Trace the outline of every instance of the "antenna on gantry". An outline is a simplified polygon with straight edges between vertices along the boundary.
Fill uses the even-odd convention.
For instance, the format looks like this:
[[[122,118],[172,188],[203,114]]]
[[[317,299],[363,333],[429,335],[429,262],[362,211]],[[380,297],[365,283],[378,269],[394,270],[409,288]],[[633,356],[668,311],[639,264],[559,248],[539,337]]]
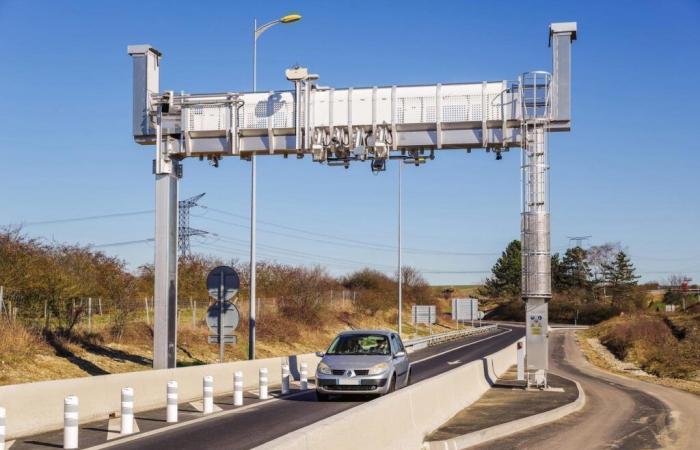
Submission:
[[[206,194],[203,193],[178,202],[179,219],[178,226],[178,249],[181,256],[191,256],[190,238],[193,236],[204,236],[210,233],[207,231],[190,227],[190,209],[194,207],[199,206],[197,202]]]

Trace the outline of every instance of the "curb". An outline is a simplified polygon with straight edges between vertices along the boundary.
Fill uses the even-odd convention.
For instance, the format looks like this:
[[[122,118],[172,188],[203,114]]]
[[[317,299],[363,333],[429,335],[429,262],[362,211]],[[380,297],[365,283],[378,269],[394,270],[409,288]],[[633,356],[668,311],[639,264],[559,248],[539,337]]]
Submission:
[[[488,441],[501,438],[532,428],[558,420],[568,415],[581,410],[585,406],[586,400],[585,393],[579,382],[575,380],[571,380],[575,383],[579,393],[577,399],[572,402],[554,409],[531,416],[476,431],[460,436],[446,440],[425,442],[422,447],[423,450],[458,450],[481,444]]]

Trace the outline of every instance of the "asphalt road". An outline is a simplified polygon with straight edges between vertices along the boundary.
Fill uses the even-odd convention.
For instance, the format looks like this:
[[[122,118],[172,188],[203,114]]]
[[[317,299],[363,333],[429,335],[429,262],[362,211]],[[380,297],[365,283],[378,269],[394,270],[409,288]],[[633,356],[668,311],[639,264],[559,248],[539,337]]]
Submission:
[[[125,449],[248,449],[358,405],[365,401],[372,401],[363,398],[355,401],[338,400],[327,402],[316,402],[313,390],[290,398],[259,404],[238,414],[228,415],[208,420],[121,444],[117,442],[109,448]],[[514,342],[524,335],[524,328],[515,326],[504,326],[496,332],[476,336],[417,351],[410,356],[412,363],[412,384],[488,355]]]
[[[588,363],[580,350],[571,331],[553,333],[550,341],[552,372],[577,380],[581,384],[587,399],[584,409],[561,420],[501,439],[492,441],[474,448],[482,449],[597,449],[638,449],[671,448],[684,449],[699,448],[700,436],[700,397],[689,393],[613,374],[595,367]]]

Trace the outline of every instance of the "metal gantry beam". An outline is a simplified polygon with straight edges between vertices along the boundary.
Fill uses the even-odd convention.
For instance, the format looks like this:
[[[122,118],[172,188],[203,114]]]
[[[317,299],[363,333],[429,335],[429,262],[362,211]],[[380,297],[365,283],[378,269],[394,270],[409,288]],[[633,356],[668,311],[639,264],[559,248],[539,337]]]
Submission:
[[[210,160],[216,167],[222,158],[232,156],[250,160],[255,155],[311,156],[313,161],[333,166],[348,167],[351,162],[368,161],[373,171],[383,171],[388,160],[394,159],[419,165],[433,158],[437,151],[460,149],[484,149],[496,153],[496,159],[512,148],[522,148],[523,200],[521,226],[523,253],[522,294],[528,312],[527,331],[527,368],[534,372],[547,370],[547,303],[551,295],[547,139],[550,131],[569,131],[571,124],[571,42],[576,39],[576,23],[550,24],[550,44],[553,50],[553,73],[527,72],[513,81],[488,81],[420,86],[394,86],[335,89],[318,85],[318,76],[298,67],[286,71],[287,79],[294,83],[294,90],[270,92],[227,92],[207,94],[177,94],[159,89],[160,52],[148,45],[129,46],[134,61],[133,132],[136,143],[156,146],[154,169],[156,180],[155,298],[154,367],[174,367],[175,327],[173,306],[177,296],[176,250],[177,189],[180,161],[192,157]]]

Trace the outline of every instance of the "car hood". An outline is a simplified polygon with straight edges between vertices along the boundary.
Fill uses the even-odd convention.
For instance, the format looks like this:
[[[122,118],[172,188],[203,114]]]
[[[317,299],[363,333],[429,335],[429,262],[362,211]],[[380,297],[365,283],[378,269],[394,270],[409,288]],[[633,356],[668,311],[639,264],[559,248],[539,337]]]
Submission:
[[[388,362],[392,359],[390,355],[325,355],[322,360],[325,363],[332,369],[368,369],[382,362]]]

